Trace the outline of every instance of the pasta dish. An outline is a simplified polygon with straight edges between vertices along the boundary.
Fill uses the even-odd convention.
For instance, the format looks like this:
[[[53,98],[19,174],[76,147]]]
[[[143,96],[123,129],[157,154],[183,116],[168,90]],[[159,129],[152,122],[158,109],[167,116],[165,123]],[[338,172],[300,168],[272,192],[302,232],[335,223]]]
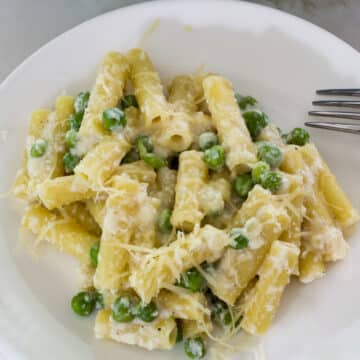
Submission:
[[[343,235],[360,217],[304,129],[297,128],[283,134],[257,106],[256,98],[236,94],[227,78],[211,73],[176,76],[165,90],[147,53],[140,49],[133,49],[125,54],[110,51],[103,60],[91,92],[84,91],[76,96],[62,95],[57,97],[54,109],[38,109],[32,113],[21,169],[17,173],[13,189],[14,195],[27,203],[21,226],[35,235],[35,243],[47,242],[78,260],[79,292],[69,302],[76,315],[88,316],[96,311],[95,336],[149,349],[170,349],[183,340],[186,355],[195,360],[204,357],[208,340],[224,341],[240,331],[255,335],[265,335],[277,311],[283,293],[291,278],[297,278],[305,284],[324,276],[328,264],[345,258],[349,247]]]

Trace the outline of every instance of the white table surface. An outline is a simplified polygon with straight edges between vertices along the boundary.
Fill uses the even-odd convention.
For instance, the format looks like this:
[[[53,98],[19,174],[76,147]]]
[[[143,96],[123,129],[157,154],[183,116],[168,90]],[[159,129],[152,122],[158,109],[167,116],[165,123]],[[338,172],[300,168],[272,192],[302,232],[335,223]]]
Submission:
[[[86,20],[108,11],[131,4],[141,2],[141,0],[0,0],[0,82],[19,64],[27,57],[41,46],[61,33]],[[302,17],[328,30],[360,50],[360,0],[248,0],[253,2],[260,3],[279,8]],[[71,56],[71,54],[64,54],[64,56]],[[126,36],[126,28],[123,35]]]

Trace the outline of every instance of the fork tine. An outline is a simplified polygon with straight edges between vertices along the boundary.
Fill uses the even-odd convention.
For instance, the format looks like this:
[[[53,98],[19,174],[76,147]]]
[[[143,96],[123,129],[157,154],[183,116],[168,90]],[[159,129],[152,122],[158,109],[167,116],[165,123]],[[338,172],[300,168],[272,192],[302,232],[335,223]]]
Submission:
[[[356,88],[353,88],[349,89],[324,89],[318,90],[315,92],[319,95],[334,95],[353,96],[360,96],[360,89]]]
[[[345,107],[349,107],[360,108],[360,101],[356,101],[334,100],[321,100],[319,101],[314,101],[311,103],[315,106],[328,106]]]
[[[353,112],[337,111],[309,111],[308,115],[315,116],[325,117],[338,118],[351,119],[356,120],[360,120],[360,113]]]
[[[327,122],[305,122],[305,126],[311,127],[330,130],[334,131],[338,131],[348,133],[356,134],[360,135],[360,126],[355,124],[346,124]]]

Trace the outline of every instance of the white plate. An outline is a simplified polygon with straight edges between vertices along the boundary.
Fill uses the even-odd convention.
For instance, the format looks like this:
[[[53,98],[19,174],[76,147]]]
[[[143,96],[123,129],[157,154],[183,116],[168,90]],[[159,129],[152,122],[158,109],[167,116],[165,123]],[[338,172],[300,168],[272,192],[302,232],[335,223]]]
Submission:
[[[62,35],[38,51],[13,72],[0,88],[0,130],[8,131],[7,141],[0,142],[0,192],[9,188],[21,158],[29,115],[32,109],[53,104],[56,95],[63,91],[74,94],[81,90],[90,88],[95,76],[95,70],[103,55],[110,49],[124,51],[137,45],[143,34],[155,20],[159,19],[158,27],[143,41],[163,79],[178,73],[194,71],[202,65],[207,69],[228,76],[241,93],[254,95],[273,121],[286,130],[302,123],[318,88],[360,86],[360,56],[355,50],[332,35],[302,20],[268,8],[241,2],[173,1],[169,2],[152,2],[118,10],[89,21]],[[36,262],[16,247],[20,218],[12,201],[4,200],[0,202],[0,288],[0,354],[6,359],[115,359],[129,356],[133,359],[149,359],[184,358],[181,349],[175,353],[163,352],[148,353],[131,347],[93,340],[92,334],[93,318],[84,320],[73,315],[68,301],[76,290],[73,261],[65,256],[51,252]],[[314,359],[360,359],[358,336],[360,329],[360,271],[359,262],[360,252],[359,231],[350,239],[351,251],[346,260],[331,267],[326,277],[307,286],[293,284],[287,291],[274,324],[263,341],[267,360]],[[311,131],[311,135],[356,206],[360,209],[360,187],[358,183],[360,164],[359,138],[350,135],[316,131]]]

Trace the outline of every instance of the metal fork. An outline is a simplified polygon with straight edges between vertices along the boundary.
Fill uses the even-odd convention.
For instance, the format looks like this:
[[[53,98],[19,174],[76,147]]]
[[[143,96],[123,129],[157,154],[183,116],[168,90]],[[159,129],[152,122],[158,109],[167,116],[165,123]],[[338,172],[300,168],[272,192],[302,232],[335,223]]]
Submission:
[[[358,120],[359,124],[349,123],[341,123],[325,121],[317,121],[305,122],[305,125],[311,127],[356,134],[360,135],[360,110],[359,112],[349,111],[309,111],[309,115],[318,117],[339,118],[345,119]],[[313,101],[312,104],[316,106],[323,106],[360,109],[360,89],[326,89],[322,90],[318,90],[315,92],[319,95],[330,95],[359,97],[359,100],[321,100]]]

